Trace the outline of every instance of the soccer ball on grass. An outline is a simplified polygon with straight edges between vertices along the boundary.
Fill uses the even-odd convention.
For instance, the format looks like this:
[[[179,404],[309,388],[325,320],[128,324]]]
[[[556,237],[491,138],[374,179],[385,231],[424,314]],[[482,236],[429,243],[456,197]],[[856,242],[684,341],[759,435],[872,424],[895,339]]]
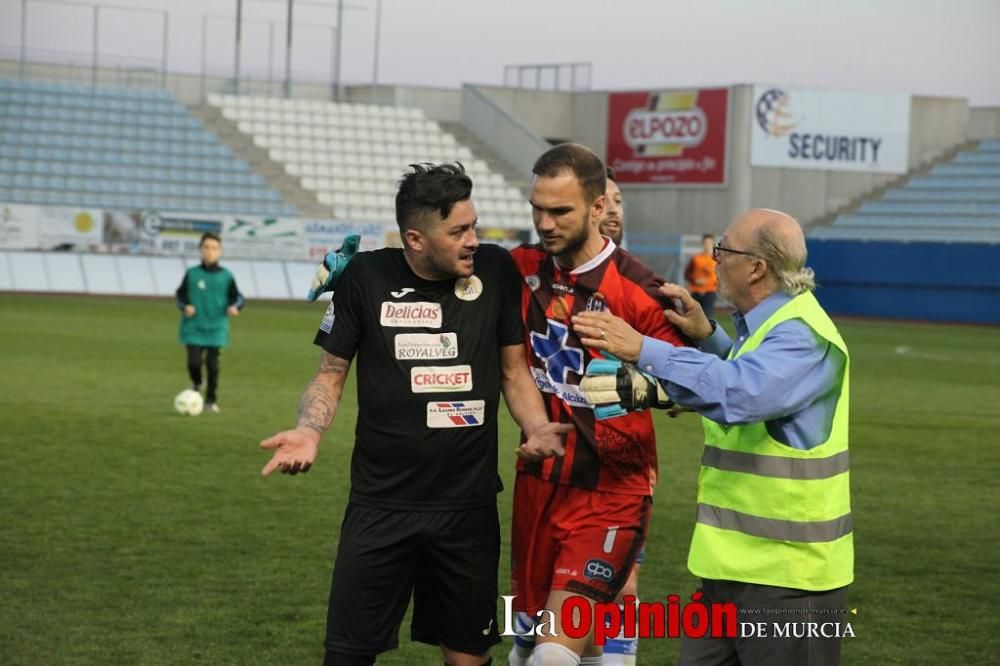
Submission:
[[[204,404],[203,399],[200,393],[192,389],[186,389],[177,395],[174,400],[174,406],[177,412],[183,415],[196,416],[202,413]]]

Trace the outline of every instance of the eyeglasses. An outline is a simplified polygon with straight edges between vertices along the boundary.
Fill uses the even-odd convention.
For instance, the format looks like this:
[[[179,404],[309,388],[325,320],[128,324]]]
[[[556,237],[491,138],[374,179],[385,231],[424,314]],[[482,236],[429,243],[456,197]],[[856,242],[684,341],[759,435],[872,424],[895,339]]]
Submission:
[[[743,255],[747,256],[758,257],[755,253],[747,252],[724,247],[718,243],[715,243],[712,248],[712,256],[713,260],[718,261],[722,252],[727,252],[733,254]]]

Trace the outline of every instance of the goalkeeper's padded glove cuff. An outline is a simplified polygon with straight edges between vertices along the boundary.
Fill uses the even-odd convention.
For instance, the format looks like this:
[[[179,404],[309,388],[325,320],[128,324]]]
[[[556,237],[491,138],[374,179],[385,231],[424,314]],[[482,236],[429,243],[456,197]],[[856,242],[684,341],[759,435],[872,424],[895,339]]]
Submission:
[[[307,301],[313,302],[323,293],[335,290],[340,276],[346,268],[353,256],[358,250],[360,243],[360,235],[353,234],[346,237],[342,245],[338,250],[327,252],[312,279],[309,291],[307,295]]]
[[[624,364],[618,359],[594,359],[588,366],[581,387],[587,400],[595,405],[595,416],[601,420],[618,416],[652,407],[668,409],[674,405],[663,389],[658,380],[630,364]]]

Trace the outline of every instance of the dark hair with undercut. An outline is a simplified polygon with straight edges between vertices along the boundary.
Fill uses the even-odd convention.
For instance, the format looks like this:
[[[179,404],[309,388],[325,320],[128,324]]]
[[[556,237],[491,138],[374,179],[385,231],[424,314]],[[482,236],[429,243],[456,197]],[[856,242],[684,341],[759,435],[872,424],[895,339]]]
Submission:
[[[566,171],[571,172],[579,182],[587,203],[592,204],[597,198],[605,193],[607,177],[606,167],[599,157],[590,149],[582,145],[573,143],[563,143],[549,149],[538,158],[531,171],[534,175],[544,177],[555,177]]]
[[[206,240],[213,240],[217,242],[221,245],[222,241],[219,235],[213,232],[206,232],[202,234],[199,243],[199,248],[203,245]]]
[[[401,232],[414,228],[421,231],[426,231],[429,216],[436,213],[443,219],[450,215],[455,204],[471,198],[473,184],[460,161],[452,164],[442,164],[422,163],[409,165],[412,170],[402,176],[395,202],[397,223]]]
[[[608,166],[606,169],[606,179],[616,182],[616,176],[615,172],[613,168]]]

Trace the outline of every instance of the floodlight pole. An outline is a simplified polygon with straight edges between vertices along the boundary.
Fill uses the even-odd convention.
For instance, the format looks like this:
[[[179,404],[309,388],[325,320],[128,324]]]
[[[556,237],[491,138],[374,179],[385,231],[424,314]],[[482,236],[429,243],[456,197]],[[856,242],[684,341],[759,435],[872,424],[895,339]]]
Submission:
[[[169,35],[169,13],[164,9],[163,14],[164,19],[163,34],[162,67],[162,87],[167,88],[168,51]]]
[[[334,81],[334,86],[333,93],[336,101],[342,101],[343,89],[341,79],[341,67],[343,24],[343,0],[337,0],[336,38],[334,47],[335,63],[333,75]]]
[[[274,77],[273,72],[274,50],[274,32],[275,22],[268,22],[268,37],[268,95],[271,95],[273,90]]]
[[[19,76],[21,79],[25,78],[27,62],[26,35],[27,35],[27,12],[28,0],[22,0],[21,23],[20,48],[20,59]]]
[[[382,5],[381,0],[375,0],[375,6],[376,10],[375,23],[374,48],[373,65],[372,86],[374,95],[378,85],[379,50],[380,44],[381,13]]]
[[[285,98],[291,98],[291,69],[292,47],[293,21],[293,0],[288,0],[287,7],[287,28],[286,51],[286,69],[284,87],[284,94]]]
[[[98,54],[99,34],[99,14],[100,6],[95,4],[93,7],[93,33],[92,56],[92,86],[96,87],[97,83]]]
[[[234,94],[239,95],[241,55],[242,29],[242,0],[237,0],[235,28],[235,41],[234,74]]]
[[[207,23],[208,15],[202,15],[202,21],[201,44],[201,99],[203,103],[206,98],[207,55],[206,51],[207,47]]]

